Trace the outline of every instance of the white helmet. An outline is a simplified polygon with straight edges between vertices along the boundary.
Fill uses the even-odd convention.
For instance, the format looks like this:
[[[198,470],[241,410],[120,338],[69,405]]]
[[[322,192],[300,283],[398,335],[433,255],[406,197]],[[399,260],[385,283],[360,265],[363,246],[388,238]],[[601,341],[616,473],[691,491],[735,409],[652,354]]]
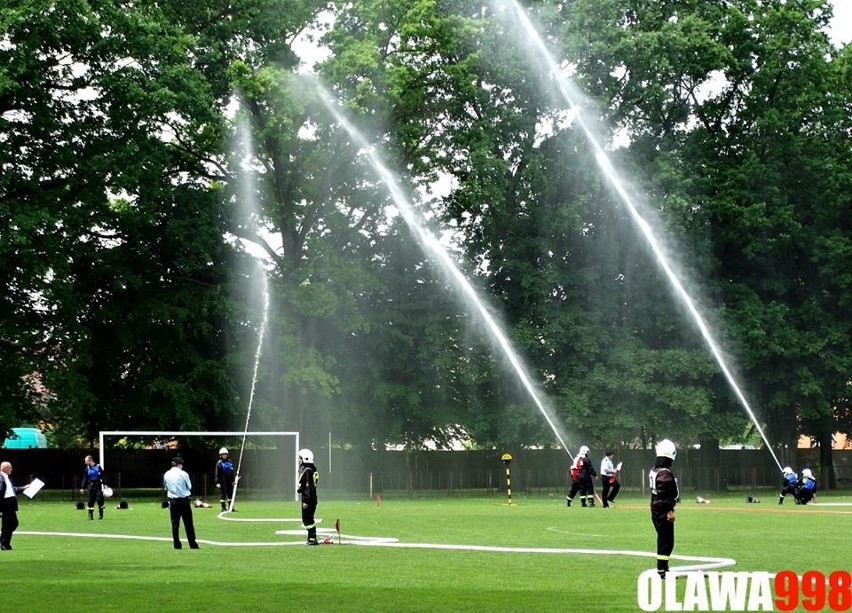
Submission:
[[[811,470],[812,469],[806,468],[802,471],[802,476],[808,478],[813,478],[813,474]]]
[[[789,466],[785,466],[782,470],[782,474],[786,476],[787,475],[793,474],[793,470]]]
[[[223,447],[219,449],[219,455],[229,455],[229,452],[227,448]]]
[[[586,446],[581,446],[578,454],[580,457],[585,456],[589,454],[589,448]]]
[[[675,444],[668,439],[663,439],[657,443],[655,450],[657,457],[663,457],[668,458],[674,461],[676,457],[677,452]]]
[[[314,463],[314,456],[312,451],[308,449],[302,449],[298,451],[298,456],[299,460],[303,463]]]

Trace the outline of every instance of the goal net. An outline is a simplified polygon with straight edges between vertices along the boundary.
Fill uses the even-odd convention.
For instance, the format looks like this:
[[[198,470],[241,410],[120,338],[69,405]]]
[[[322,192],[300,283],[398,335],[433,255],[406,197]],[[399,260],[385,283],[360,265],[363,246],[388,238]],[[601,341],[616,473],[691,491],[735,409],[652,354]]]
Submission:
[[[207,457],[204,466],[190,466],[186,469],[190,474],[203,475],[203,483],[197,477],[193,479],[193,498],[204,496],[212,497],[216,486],[206,487],[215,469],[218,447],[228,446],[230,458],[235,464],[237,478],[231,503],[231,509],[238,494],[254,484],[256,488],[299,499],[296,489],[295,476],[298,471],[298,455],[300,436],[298,432],[273,431],[149,431],[114,430],[99,432],[99,460],[101,467],[106,470],[109,458],[105,442],[121,438],[141,438],[151,440],[180,440],[187,437],[201,437],[214,440],[221,439],[215,443],[212,458]],[[237,446],[224,444],[236,440],[242,442]],[[182,452],[178,448],[173,455]],[[287,470],[291,464],[292,470]]]

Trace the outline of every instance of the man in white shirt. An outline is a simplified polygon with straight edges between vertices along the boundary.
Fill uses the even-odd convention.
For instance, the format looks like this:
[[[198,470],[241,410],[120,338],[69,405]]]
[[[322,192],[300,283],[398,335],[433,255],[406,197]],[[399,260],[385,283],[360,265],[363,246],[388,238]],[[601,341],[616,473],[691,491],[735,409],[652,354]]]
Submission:
[[[2,520],[0,520],[0,550],[12,550],[11,544],[11,540],[13,533],[17,528],[19,524],[17,516],[18,507],[17,494],[25,489],[24,487],[15,487],[11,480],[11,475],[13,468],[10,462],[5,461],[0,464],[0,511],[2,514]]]
[[[190,498],[191,494],[191,481],[189,476],[183,469],[183,459],[175,456],[172,460],[172,467],[164,474],[163,482],[167,497],[171,520],[174,549],[181,549],[182,545],[179,536],[180,523],[183,519],[187,540],[191,549],[199,549],[195,532]]]
[[[607,450],[601,463],[602,499],[603,508],[609,508],[614,501],[619,491],[621,486],[617,479],[617,475],[621,465],[615,466],[613,462],[614,451]]]

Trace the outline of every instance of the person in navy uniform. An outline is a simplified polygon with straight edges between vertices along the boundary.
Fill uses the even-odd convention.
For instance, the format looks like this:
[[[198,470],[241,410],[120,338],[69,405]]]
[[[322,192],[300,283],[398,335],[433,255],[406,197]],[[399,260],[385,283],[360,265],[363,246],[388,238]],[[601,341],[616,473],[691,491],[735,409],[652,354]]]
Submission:
[[[308,449],[301,449],[298,453],[299,472],[298,477],[298,491],[301,495],[301,503],[302,523],[307,532],[306,546],[318,546],[315,514],[318,502],[317,489],[319,475],[314,462],[313,452]]]
[[[816,480],[810,468],[803,469],[801,479],[800,479],[795,491],[794,496],[796,503],[804,505],[813,500],[816,490]]]
[[[657,534],[657,573],[664,580],[669,569],[669,560],[674,547],[675,537],[674,525],[675,519],[675,507],[679,499],[679,493],[677,480],[671,468],[676,456],[676,446],[672,441],[665,439],[658,442],[655,450],[656,456],[654,466],[649,472],[649,488],[651,492],[651,499],[650,506],[652,523]]]
[[[571,470],[572,481],[572,485],[567,498],[567,506],[570,507],[573,500],[579,491],[581,507],[594,507],[594,485],[593,478],[597,476],[596,472],[589,457],[589,448],[586,446],[582,446],[574,460]]]
[[[17,515],[18,507],[17,494],[23,491],[27,487],[16,487],[11,480],[11,475],[13,470],[12,463],[5,461],[0,464],[0,513],[2,513],[2,518],[0,518],[0,550],[12,550],[11,541],[13,533],[19,525]]]
[[[798,478],[795,472],[789,466],[785,466],[782,470],[782,487],[780,493],[778,505],[784,504],[785,495],[792,494],[795,499],[795,494],[798,483]]]
[[[87,455],[84,460],[85,466],[83,478],[81,483],[80,494],[87,493],[88,520],[94,520],[94,506],[97,501],[99,512],[99,519],[103,520],[104,514],[105,501],[103,491],[104,482],[102,469],[94,460],[92,455]]]
[[[216,464],[215,477],[216,488],[220,490],[220,497],[221,511],[228,510],[233,494],[235,482],[235,468],[233,462],[230,458],[228,448],[222,447],[219,451],[219,459]]]

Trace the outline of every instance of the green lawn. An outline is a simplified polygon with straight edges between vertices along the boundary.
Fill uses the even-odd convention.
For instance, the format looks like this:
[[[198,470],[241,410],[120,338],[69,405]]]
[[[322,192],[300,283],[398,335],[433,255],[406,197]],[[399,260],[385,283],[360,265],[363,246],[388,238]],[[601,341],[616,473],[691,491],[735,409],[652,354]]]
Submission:
[[[130,501],[130,509],[107,508],[106,519],[90,521],[69,502],[22,501],[21,525],[13,540],[14,550],[0,553],[4,587],[0,600],[2,611],[245,611],[543,611],[600,612],[637,610],[637,578],[643,570],[653,567],[655,539],[644,497],[624,494],[615,510],[566,508],[563,497],[515,497],[511,507],[500,497],[399,499],[386,495],[380,508],[373,501],[321,500],[318,515],[329,530],[339,517],[344,543],[311,548],[303,547],[304,534],[278,535],[275,530],[299,530],[298,522],[237,522],[218,519],[218,509],[194,509],[201,550],[172,549],[168,515],[155,500]],[[852,514],[852,496],[821,497],[819,505],[778,507],[773,492],[766,492],[760,504],[747,504],[743,494],[714,497],[708,506],[686,497],[678,512],[676,554],[736,559],[736,571],[822,570],[825,574],[848,567],[848,537]],[[297,502],[239,501],[234,519],[297,518]],[[540,553],[400,546],[417,544],[593,550],[589,553],[550,551]],[[400,544],[387,546],[346,543],[347,537],[394,537]],[[164,540],[75,536],[69,534],[152,537]],[[646,552],[649,556],[604,553],[608,551]],[[847,501],[850,506],[826,506]],[[34,532],[66,533],[42,536]]]

